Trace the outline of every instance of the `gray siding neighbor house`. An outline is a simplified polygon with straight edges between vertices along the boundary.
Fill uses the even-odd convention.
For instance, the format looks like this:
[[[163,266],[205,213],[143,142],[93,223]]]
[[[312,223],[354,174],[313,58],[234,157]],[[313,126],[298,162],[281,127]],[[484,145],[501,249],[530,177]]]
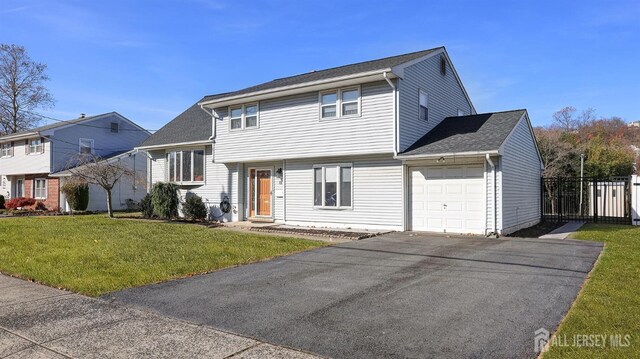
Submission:
[[[5,198],[28,197],[43,202],[48,209],[70,210],[60,188],[71,174],[67,170],[72,165],[74,157],[81,153],[91,153],[102,158],[121,161],[135,170],[137,179],[124,179],[119,182],[113,193],[113,207],[117,210],[127,208],[127,200],[139,201],[146,193],[146,154],[133,152],[134,147],[149,137],[150,133],[125,117],[115,112],[92,116],[84,116],[70,121],[61,121],[29,130],[0,137],[0,146],[3,150],[0,154],[0,192]],[[91,185],[90,190],[90,198],[88,210],[99,211],[106,210],[106,196],[101,188]]]
[[[542,165],[526,109],[478,115],[444,47],[432,49],[278,79],[242,90],[204,97],[137,147],[149,153],[148,169],[149,183],[169,181],[179,183],[183,199],[189,192],[201,195],[210,208],[210,217],[226,221],[263,221],[321,227],[383,229],[485,234],[506,234],[538,222],[540,218],[540,177]],[[232,205],[229,213],[220,212],[220,203],[226,200]]]

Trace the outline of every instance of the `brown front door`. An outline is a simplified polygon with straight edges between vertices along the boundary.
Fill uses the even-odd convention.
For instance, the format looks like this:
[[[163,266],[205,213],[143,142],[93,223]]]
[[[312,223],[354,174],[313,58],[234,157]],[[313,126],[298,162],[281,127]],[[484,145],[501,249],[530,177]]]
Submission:
[[[271,217],[271,170],[250,169],[250,187],[249,191],[250,209],[250,217],[260,216],[263,217]]]

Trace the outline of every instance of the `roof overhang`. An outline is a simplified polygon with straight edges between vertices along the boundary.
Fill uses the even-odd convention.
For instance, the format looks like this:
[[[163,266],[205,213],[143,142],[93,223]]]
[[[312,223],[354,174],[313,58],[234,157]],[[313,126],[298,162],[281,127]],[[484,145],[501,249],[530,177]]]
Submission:
[[[164,149],[180,147],[189,147],[201,145],[209,145],[213,144],[213,140],[204,140],[200,141],[194,141],[177,143],[163,144],[157,145],[141,146],[133,148],[136,150],[147,150]]]
[[[271,89],[215,99],[202,101],[198,103],[201,107],[212,108],[217,108],[224,107],[242,102],[251,102],[273,98],[315,91],[320,91],[338,87],[342,87],[380,80],[383,80],[382,74],[386,72],[388,77],[393,79],[399,76],[393,73],[391,68],[377,70],[334,78],[303,83],[289,86],[285,86]]]
[[[415,160],[449,158],[477,157],[481,156],[492,155],[500,155],[499,150],[492,150],[488,151],[479,151],[457,152],[442,153],[428,154],[422,154],[404,155],[400,154],[394,157],[395,159],[404,160]]]
[[[0,137],[0,142],[10,141],[23,139],[27,139],[35,137],[40,137],[43,135],[39,132],[35,131],[31,132],[23,133],[12,135],[8,135]]]

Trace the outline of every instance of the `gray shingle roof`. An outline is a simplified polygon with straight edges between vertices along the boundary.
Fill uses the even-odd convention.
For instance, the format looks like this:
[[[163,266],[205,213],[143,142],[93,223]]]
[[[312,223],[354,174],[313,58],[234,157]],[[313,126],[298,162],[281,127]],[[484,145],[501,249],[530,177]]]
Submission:
[[[364,72],[387,69],[413,60],[424,56],[443,48],[443,46],[431,49],[374,60],[321,70],[278,79],[232,92],[205,96],[201,101],[207,101],[250,93],[258,91],[268,90],[286,86],[298,85],[299,84],[351,75]]]
[[[446,118],[439,124],[407,149],[400,155],[424,155],[450,153],[473,152],[481,152],[498,150],[509,134],[526,111],[525,109],[508,111]]]
[[[182,143],[208,140],[212,135],[212,117],[206,112],[196,103],[190,107],[167,124],[153,134],[137,147],[142,147],[162,145],[177,143]]]

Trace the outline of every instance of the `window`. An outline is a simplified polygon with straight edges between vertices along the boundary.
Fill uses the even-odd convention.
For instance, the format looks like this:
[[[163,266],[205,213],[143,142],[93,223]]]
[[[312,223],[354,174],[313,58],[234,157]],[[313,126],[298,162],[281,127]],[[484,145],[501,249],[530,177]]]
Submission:
[[[167,168],[167,179],[171,182],[204,182],[205,155],[204,150],[187,150],[183,151],[175,151],[166,153],[166,158],[168,163]]]
[[[82,154],[92,154],[94,149],[94,140],[92,139],[88,139],[80,138],[79,141],[79,153]]]
[[[344,208],[351,207],[352,195],[352,169],[351,165],[326,165],[314,167],[314,206],[328,208]]]
[[[110,132],[113,133],[119,133],[119,123],[117,122],[111,122],[110,125]]]
[[[332,93],[326,93],[321,95],[321,118],[333,118],[337,117],[337,91]]]
[[[444,56],[441,56],[440,59],[440,71],[442,75],[446,75],[447,63],[447,62]]]
[[[46,199],[47,196],[46,179],[35,179],[34,182],[34,194],[33,194],[35,199]]]
[[[3,143],[1,146],[1,151],[0,156],[3,157],[12,157],[13,155],[13,147],[12,143]]]
[[[28,154],[36,154],[43,153],[44,148],[43,146],[42,139],[39,138],[37,139],[28,140],[27,153]]]
[[[457,112],[457,116],[465,116],[465,114],[464,110],[460,109],[458,109]]]
[[[250,104],[230,109],[230,129],[233,130],[245,129],[258,127],[258,104]]]
[[[347,89],[334,90],[320,93],[320,119],[327,119],[359,115],[360,105],[360,92],[359,88],[351,88]]]
[[[419,94],[419,119],[423,121],[428,121],[428,94],[420,89]]]

